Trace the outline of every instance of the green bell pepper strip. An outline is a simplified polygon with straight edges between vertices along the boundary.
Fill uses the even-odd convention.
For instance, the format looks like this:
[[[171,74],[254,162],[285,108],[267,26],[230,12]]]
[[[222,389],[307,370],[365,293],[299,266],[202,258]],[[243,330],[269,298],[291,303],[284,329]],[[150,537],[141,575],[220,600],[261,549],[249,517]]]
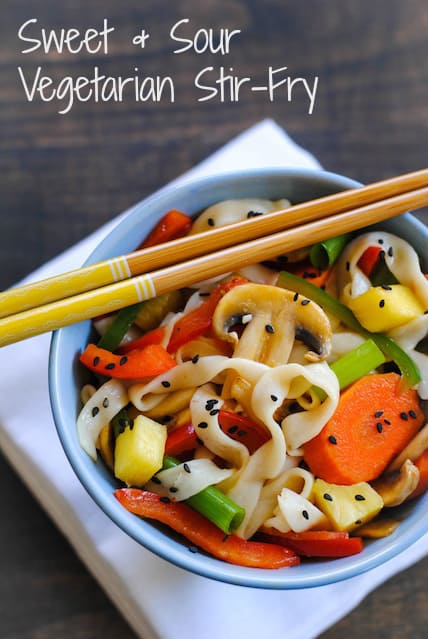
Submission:
[[[209,486],[186,500],[185,502],[204,516],[224,532],[228,535],[241,524],[245,515],[245,509],[235,503],[219,490],[213,486]],[[163,460],[163,470],[179,465],[180,462],[174,458],[166,455]]]
[[[324,270],[333,265],[339,256],[347,242],[348,242],[352,234],[344,234],[323,241],[315,244],[311,248],[309,254],[309,258],[312,265],[319,269]]]
[[[385,356],[371,338],[370,338],[329,365],[330,369],[334,372],[338,380],[340,390],[342,390],[354,382],[368,374],[386,361]],[[324,390],[314,385],[312,389],[321,400],[326,399],[326,394]]]
[[[113,352],[119,345],[127,331],[134,321],[145,302],[141,302],[122,309],[119,312],[98,342],[99,347]]]
[[[384,354],[391,358],[399,368],[403,377],[403,381],[406,387],[413,387],[421,381],[420,373],[416,364],[404,350],[392,339],[380,333],[373,333],[365,329],[359,322],[350,309],[320,288],[315,286],[306,280],[285,271],[281,271],[277,283],[278,287],[289,289],[301,294],[317,303],[326,311],[337,317],[344,324],[367,339],[372,339],[378,347],[382,350]]]

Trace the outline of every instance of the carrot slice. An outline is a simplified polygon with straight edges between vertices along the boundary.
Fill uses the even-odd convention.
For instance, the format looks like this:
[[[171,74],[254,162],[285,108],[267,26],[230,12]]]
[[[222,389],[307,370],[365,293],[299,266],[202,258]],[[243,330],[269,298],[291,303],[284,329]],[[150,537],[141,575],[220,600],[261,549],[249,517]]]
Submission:
[[[418,484],[416,488],[410,496],[409,499],[412,499],[419,496],[428,490],[428,448],[416,459],[414,463],[418,469],[420,474]]]
[[[313,473],[328,482],[345,485],[372,480],[379,476],[396,455],[404,448],[423,424],[424,416],[420,407],[416,391],[411,389],[400,392],[400,376],[395,373],[369,375],[360,379],[342,393],[335,413],[317,436],[304,445],[304,458]]]
[[[325,286],[331,274],[333,269],[332,267],[325,269],[320,269],[312,265],[309,260],[306,260],[294,263],[287,264],[287,269],[296,276],[306,279],[316,286],[321,287]]]
[[[137,515],[159,521],[181,534],[194,545],[216,557],[230,563],[251,567],[272,569],[295,565],[299,563],[299,557],[291,550],[278,545],[244,540],[233,534],[227,536],[216,526],[200,514],[182,502],[165,501],[156,494],[138,489],[118,489],[113,493],[119,502],[128,510]]]

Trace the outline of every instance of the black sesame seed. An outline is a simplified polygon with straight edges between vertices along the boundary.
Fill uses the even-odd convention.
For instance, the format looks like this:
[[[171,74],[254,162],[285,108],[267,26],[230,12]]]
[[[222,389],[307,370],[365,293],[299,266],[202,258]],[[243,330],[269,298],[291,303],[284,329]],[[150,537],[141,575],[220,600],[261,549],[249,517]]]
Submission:
[[[393,247],[391,246],[389,247],[387,252],[390,257],[393,257],[394,253],[393,251]]]
[[[114,369],[116,365],[114,364],[116,363],[111,362],[109,363],[105,366],[106,371],[107,370],[111,370]]]
[[[309,302],[312,300],[307,299],[303,299],[305,300],[302,300],[301,305],[303,306],[305,306],[311,303]]]
[[[193,360],[191,360],[193,364],[196,364],[199,360],[200,357],[199,354],[197,354],[191,359]]]
[[[293,297],[293,301],[297,301],[299,296],[300,295],[296,292],[294,296]]]
[[[168,388],[171,386],[170,382],[166,380],[163,380],[161,383],[163,387]]]
[[[223,537],[222,542],[226,542],[229,538],[230,535],[227,534]]]
[[[170,492],[172,493],[176,493],[178,492],[178,488],[175,486],[171,486],[169,489]]]
[[[196,546],[192,545],[188,547],[189,551],[193,553],[198,553],[198,548]]]
[[[266,332],[270,334],[273,334],[275,331],[274,327],[270,324],[267,324],[265,327]]]
[[[401,412],[400,414],[400,418],[405,421],[408,421],[408,416],[406,412]]]
[[[362,495],[360,494],[356,494],[355,496],[355,500],[360,501],[365,501],[366,498]]]
[[[158,485],[161,485],[161,481],[157,476],[153,476],[152,478],[152,482]]]
[[[410,410],[408,414],[409,414],[409,415],[412,419],[416,419],[417,417],[417,415],[415,411],[414,410]]]
[[[161,498],[160,496],[160,501],[164,503],[170,503],[170,498],[166,496],[162,496]]]
[[[309,512],[308,514],[307,510],[303,510],[302,512],[302,516],[307,520],[309,520]]]
[[[96,405],[92,410],[92,416],[95,417],[100,411],[100,410]]]
[[[199,444],[197,445],[204,446],[204,443],[202,439],[198,437],[197,436],[196,441]]]
[[[93,360],[93,364],[94,366],[98,366],[98,365],[100,361],[100,359],[97,355]]]
[[[247,218],[251,218],[259,216],[264,214],[262,212],[252,211],[252,210],[247,212]]]
[[[128,359],[128,357],[126,356],[122,356],[120,360],[119,365],[122,366],[127,363]]]
[[[102,404],[104,408],[108,408],[109,404],[109,400],[106,396],[103,400]]]
[[[207,428],[208,427],[208,423],[204,421],[201,422],[197,424],[198,428],[203,429]]]
[[[385,419],[383,420],[386,425],[391,425],[391,421],[387,419]]]
[[[238,436],[242,437],[247,435],[247,431],[243,430],[239,430],[238,432]]]
[[[208,297],[210,296],[210,292],[199,292],[199,296],[202,297]]]
[[[376,424],[376,428],[378,432],[378,433],[382,433],[383,429],[383,426],[381,422],[379,422]]]
[[[214,416],[220,413],[219,409],[214,409],[209,412],[210,416]]]
[[[385,290],[390,291],[392,290],[392,287],[386,284],[382,284],[381,287],[381,288]]]
[[[379,410],[374,413],[374,417],[376,418],[380,418],[383,414],[384,412],[383,410]]]
[[[362,520],[359,519],[355,521],[355,525],[357,525],[357,526],[362,524]]]
[[[337,438],[332,435],[331,434],[328,438],[329,442],[334,445],[338,444],[337,443]]]
[[[278,397],[276,395],[272,394],[271,393],[270,397],[273,402],[274,402],[278,401]]]
[[[208,218],[207,222],[209,226],[214,227],[215,225],[215,221],[212,217]]]
[[[378,238],[378,243],[382,245],[384,242],[384,240],[380,238],[379,240]]]
[[[328,501],[333,501],[333,500],[332,496],[328,493],[324,493],[323,498]]]
[[[238,431],[239,427],[236,425],[233,426],[228,429],[228,433],[230,434],[234,434]]]
[[[190,474],[191,473],[191,469],[189,465],[186,463],[184,463],[183,466],[183,468],[185,472]]]
[[[382,308],[385,306],[385,300],[383,299],[382,298],[379,302],[379,307]]]

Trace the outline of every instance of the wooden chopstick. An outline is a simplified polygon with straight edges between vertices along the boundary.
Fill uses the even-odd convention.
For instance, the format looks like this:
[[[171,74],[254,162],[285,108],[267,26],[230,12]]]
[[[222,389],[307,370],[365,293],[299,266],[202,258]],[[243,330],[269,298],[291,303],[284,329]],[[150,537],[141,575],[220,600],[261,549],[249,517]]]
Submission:
[[[0,294],[0,318],[118,282],[140,274],[193,258],[246,241],[284,230],[338,213],[364,206],[381,200],[428,186],[428,168],[419,171],[392,178],[366,186],[349,190],[293,206],[282,211],[277,211],[232,225],[210,230],[209,234],[188,236],[184,238],[98,263],[17,288],[12,288]]]
[[[290,229],[248,241],[171,266],[99,288],[0,319],[0,346],[2,346],[109,312],[134,303],[152,298],[163,293],[264,260],[273,258],[280,254],[292,250],[396,216],[409,209],[419,208],[428,204],[428,186],[361,207],[340,213]],[[209,234],[203,235],[206,241]]]

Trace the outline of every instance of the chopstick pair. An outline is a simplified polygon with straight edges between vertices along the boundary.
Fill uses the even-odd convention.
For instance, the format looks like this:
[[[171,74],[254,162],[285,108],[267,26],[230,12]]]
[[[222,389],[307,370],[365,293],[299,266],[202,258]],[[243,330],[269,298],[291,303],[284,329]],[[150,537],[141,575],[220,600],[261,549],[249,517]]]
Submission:
[[[325,197],[204,233],[191,236],[115,258],[18,288],[13,288],[0,294],[0,347],[5,345],[103,314],[115,311],[121,308],[229,271],[275,257],[279,255],[398,215],[407,210],[419,208],[428,204],[428,169],[419,171]]]

